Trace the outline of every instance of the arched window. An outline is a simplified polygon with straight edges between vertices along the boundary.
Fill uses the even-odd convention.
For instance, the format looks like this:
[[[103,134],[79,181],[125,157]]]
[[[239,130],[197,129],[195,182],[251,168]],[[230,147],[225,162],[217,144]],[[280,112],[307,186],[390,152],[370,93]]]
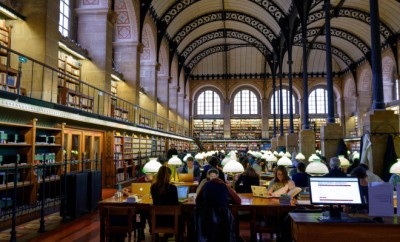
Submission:
[[[234,100],[234,114],[239,114],[237,115],[244,114],[258,114],[258,100],[256,95],[251,90],[245,89],[240,91],[235,95]]]
[[[283,114],[289,114],[290,109],[289,106],[289,94],[290,94],[288,89],[283,89],[282,92]],[[276,93],[274,94],[273,94],[270,101],[271,105],[271,114],[274,114],[273,103],[274,97],[276,98],[275,101],[276,106],[275,107],[276,114],[280,114],[280,94],[279,90],[274,92]],[[292,96],[292,107],[293,113],[296,113],[295,98],[293,94]]]
[[[328,110],[328,104],[327,91],[323,88],[317,88],[310,93],[309,98],[309,113],[312,114],[327,114]]]
[[[59,27],[59,31],[63,36],[68,37],[69,37],[70,25],[71,16],[70,15],[71,13],[70,8],[71,10],[70,0],[60,0],[60,6]]]
[[[199,95],[197,99],[197,115],[220,115],[221,113],[221,103],[219,95],[215,92],[211,90],[206,90]]]

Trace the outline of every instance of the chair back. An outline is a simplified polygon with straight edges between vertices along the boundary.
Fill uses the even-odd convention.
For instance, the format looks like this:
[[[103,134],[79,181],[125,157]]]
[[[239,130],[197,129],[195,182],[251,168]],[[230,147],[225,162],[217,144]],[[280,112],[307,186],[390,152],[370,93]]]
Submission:
[[[109,206],[105,207],[106,219],[106,238],[109,239],[111,234],[128,234],[129,241],[131,241],[131,235],[135,230],[134,215],[135,217],[135,209],[132,207],[125,207]],[[136,237],[136,231],[133,236]]]
[[[167,233],[174,234],[175,238],[175,242],[179,240],[179,218],[181,210],[179,205],[170,206],[164,205],[152,205],[150,210],[151,212],[151,221],[152,227],[153,241],[155,241],[156,236],[160,233]]]

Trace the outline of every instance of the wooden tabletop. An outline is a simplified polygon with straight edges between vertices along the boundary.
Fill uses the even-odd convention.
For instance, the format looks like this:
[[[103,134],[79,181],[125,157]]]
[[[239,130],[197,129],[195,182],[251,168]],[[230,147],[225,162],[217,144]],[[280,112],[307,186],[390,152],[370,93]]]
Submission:
[[[238,194],[242,201],[240,206],[280,206],[278,198],[269,198],[253,197],[252,193],[240,193],[242,194]],[[127,197],[125,196],[117,198],[114,195],[113,197],[103,200],[99,202],[99,205],[103,205],[120,204],[124,202]],[[142,200],[136,204],[151,205],[152,203],[152,199],[150,195],[150,194],[149,194],[138,198]],[[195,201],[193,199],[189,199],[188,202],[183,203],[182,205],[195,205]]]

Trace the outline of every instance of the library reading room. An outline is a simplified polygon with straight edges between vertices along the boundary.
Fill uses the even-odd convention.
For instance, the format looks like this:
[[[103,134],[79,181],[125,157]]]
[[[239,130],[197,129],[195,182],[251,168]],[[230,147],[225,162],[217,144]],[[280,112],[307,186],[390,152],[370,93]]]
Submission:
[[[268,241],[285,242],[365,242],[400,241],[400,212],[397,208],[397,197],[400,193],[400,0],[0,0],[0,241],[75,242],[119,241],[242,242]]]

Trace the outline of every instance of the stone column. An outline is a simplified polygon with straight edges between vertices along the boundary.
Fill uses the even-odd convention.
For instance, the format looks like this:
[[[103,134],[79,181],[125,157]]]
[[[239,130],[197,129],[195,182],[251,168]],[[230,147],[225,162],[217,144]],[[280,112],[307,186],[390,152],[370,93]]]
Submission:
[[[106,4],[100,4],[97,6],[88,6],[81,4],[75,10],[78,16],[78,41],[83,47],[87,49],[91,58],[91,61],[85,61],[82,66],[82,80],[102,90],[111,90],[112,53],[112,47],[114,13],[112,12]],[[106,115],[110,115],[110,97],[98,95],[98,97],[94,97],[94,109],[99,110],[100,114]],[[83,88],[82,93],[91,93]],[[95,106],[99,104],[99,108]]]
[[[294,150],[295,151],[298,152],[299,136],[297,133],[288,133],[286,136],[286,151],[292,154]]]
[[[223,112],[224,124],[224,138],[231,138],[231,122],[230,118],[231,112],[231,103],[229,99],[225,99],[224,102]]]
[[[114,59],[117,69],[123,73],[123,79],[127,85],[124,85],[124,90],[119,90],[118,95],[119,96],[138,105],[139,86],[140,82],[137,80],[140,80],[140,63],[140,54],[141,44],[137,42],[130,41],[128,42],[113,42],[114,52]],[[125,88],[130,90],[128,92],[124,93],[120,96],[120,91],[124,92]]]
[[[387,142],[388,136],[399,132],[399,115],[390,110],[372,110],[366,114],[364,121],[364,125],[363,130],[370,133],[370,138],[372,150],[373,162],[373,166],[369,169],[382,178],[383,172],[384,156],[387,146]],[[397,152],[400,150],[400,143],[399,139],[395,139],[395,148]]]
[[[268,118],[269,111],[269,107],[267,98],[263,98],[261,101],[261,112],[262,118],[261,116],[262,122],[262,126],[261,128],[262,134],[261,134],[263,139],[268,138],[269,136],[269,116]]]
[[[300,152],[306,157],[306,161],[310,155],[314,153],[315,153],[315,133],[311,130],[301,130],[299,136],[299,152]]]
[[[143,94],[139,101],[139,106],[148,110],[152,112],[156,112],[157,82],[157,63],[151,62],[142,62],[140,68],[140,87],[143,88],[146,94],[146,98],[145,99]]]
[[[24,1],[21,14],[25,16],[25,20],[10,21],[12,42],[10,47],[16,51],[27,55],[58,70],[58,49],[59,33],[58,29],[59,11],[59,1],[54,1],[38,0],[34,1]],[[26,89],[28,96],[32,91],[32,97],[53,103],[57,102],[57,74],[47,69],[43,70],[42,66],[35,64],[32,68],[32,64],[29,60],[28,63],[22,63],[22,77],[20,87]],[[18,69],[18,56],[12,54],[10,59],[12,68]],[[31,91],[31,82],[34,82],[34,84]]]
[[[272,137],[271,140],[271,150],[276,151],[278,146],[278,142],[277,137]]]
[[[284,151],[285,153],[286,149],[286,139],[284,135],[278,135],[277,138],[277,149],[275,150]]]
[[[157,79],[157,98],[160,103],[168,108],[169,102],[168,104],[169,92],[169,78],[171,77],[165,76],[158,76]]]
[[[178,107],[177,114],[181,116],[182,117],[184,117],[184,93],[182,92],[183,93],[178,93]]]
[[[336,156],[336,154],[339,144],[340,140],[342,137],[342,129],[340,124],[336,123],[327,123],[322,125],[320,132],[321,148],[322,155],[326,157],[327,161],[332,157]]]

